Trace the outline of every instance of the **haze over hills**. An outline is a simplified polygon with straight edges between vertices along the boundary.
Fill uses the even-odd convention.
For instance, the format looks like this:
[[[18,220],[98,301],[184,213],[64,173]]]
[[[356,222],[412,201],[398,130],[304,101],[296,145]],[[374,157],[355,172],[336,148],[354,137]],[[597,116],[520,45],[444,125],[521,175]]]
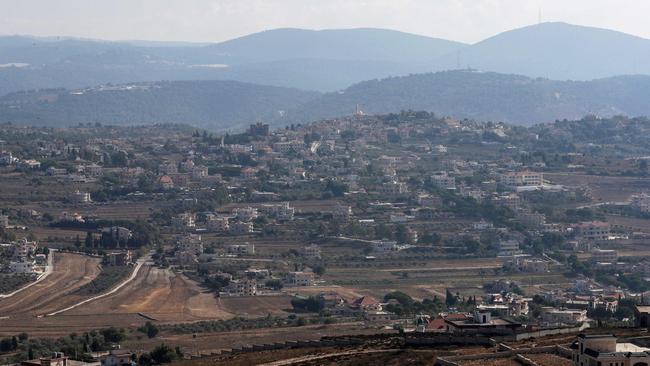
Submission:
[[[112,42],[82,39],[39,38],[14,36],[0,38],[0,95],[15,91],[45,88],[81,88],[107,83],[122,83],[164,80],[204,80],[225,79],[327,92],[342,89],[361,81],[388,77],[469,67],[479,70],[563,80],[588,80],[628,74],[650,74],[650,64],[643,62],[650,57],[650,40],[609,30],[558,23],[543,23],[502,33],[473,45],[382,29],[356,29],[315,31],[298,29],[279,29],[262,32],[215,44],[170,43],[138,41]]]
[[[0,37],[0,95],[15,91],[53,87],[80,88],[105,83],[122,83],[142,81],[228,79],[316,90],[335,90],[363,80],[427,71],[432,60],[465,46],[460,43],[387,30],[363,29],[313,31],[296,29],[280,29],[258,33],[209,46],[136,42],[110,42],[89,40],[22,37]]]
[[[559,80],[588,80],[613,76],[633,74],[650,74],[650,65],[647,61],[650,57],[650,40],[611,30],[573,25],[565,23],[543,23],[505,32],[460,50],[454,54],[447,55],[439,60],[437,66],[441,70],[454,68],[458,65],[486,71],[517,74],[533,77],[543,77]]]
[[[647,102],[647,96],[650,91],[650,76],[626,76],[586,81],[557,81],[539,78],[533,79],[524,76],[470,71],[449,71],[390,78],[359,83],[341,92],[325,94],[320,98],[308,102],[291,115],[304,119],[327,118],[349,113],[357,103],[361,104],[365,112],[370,114],[394,112],[407,109],[432,111],[438,114],[464,118],[507,122],[526,125],[553,121],[557,119],[578,119],[588,114],[607,116],[620,114],[632,116],[650,115],[650,106]]]
[[[0,123],[11,121],[20,124],[61,126],[99,122],[106,124],[186,123],[214,130],[235,129],[261,119],[277,127],[293,123],[306,123],[319,119],[351,114],[357,104],[361,104],[366,113],[389,113],[407,109],[432,111],[439,115],[507,122],[526,125],[563,119],[578,119],[588,114],[607,116],[622,114],[630,116],[650,115],[650,106],[647,102],[647,96],[650,92],[650,76],[624,76],[588,81],[558,81],[514,75],[466,71],[451,71],[397,77],[358,83],[340,92],[322,94],[314,92],[228,81],[183,81],[131,84],[72,91],[62,89],[15,93],[0,98]]]
[[[240,128],[256,121],[282,120],[283,113],[319,96],[319,93],[279,87],[255,85],[233,81],[208,80],[204,81],[173,81],[114,85],[71,91],[63,89],[54,89],[31,92],[19,92],[0,97],[0,121],[39,126],[68,126],[80,123],[98,123],[117,125],[152,124],[161,123],[184,123],[216,130],[224,130]]]

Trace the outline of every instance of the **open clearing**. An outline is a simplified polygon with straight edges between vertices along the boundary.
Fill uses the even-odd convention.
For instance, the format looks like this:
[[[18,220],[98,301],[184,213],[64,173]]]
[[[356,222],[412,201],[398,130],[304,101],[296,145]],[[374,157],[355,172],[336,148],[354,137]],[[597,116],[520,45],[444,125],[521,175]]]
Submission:
[[[55,310],[67,304],[72,304],[81,297],[68,294],[94,279],[100,273],[100,259],[74,254],[54,252],[54,268],[52,273],[42,281],[10,298],[0,299],[0,313],[11,318],[40,315],[50,310]]]

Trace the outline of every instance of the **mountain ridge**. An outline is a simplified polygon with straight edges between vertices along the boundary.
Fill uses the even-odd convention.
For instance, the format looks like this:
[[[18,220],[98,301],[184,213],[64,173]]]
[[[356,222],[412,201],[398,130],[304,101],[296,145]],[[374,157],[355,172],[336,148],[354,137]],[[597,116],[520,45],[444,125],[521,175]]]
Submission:
[[[58,89],[14,93],[0,98],[0,122],[57,126],[99,122],[109,124],[184,123],[214,130],[237,129],[259,120],[269,123],[276,127],[350,115],[359,103],[368,114],[380,114],[409,110],[424,110],[441,115],[485,121],[489,120],[528,125],[566,119],[578,119],[591,114],[610,116],[622,114],[632,117],[641,115],[650,116],[650,105],[646,102],[650,91],[650,76],[642,75],[620,76],[589,81],[560,81],[500,73],[459,70],[387,78],[361,82],[339,92],[325,93],[231,81],[177,81],[134,83],[75,90]]]

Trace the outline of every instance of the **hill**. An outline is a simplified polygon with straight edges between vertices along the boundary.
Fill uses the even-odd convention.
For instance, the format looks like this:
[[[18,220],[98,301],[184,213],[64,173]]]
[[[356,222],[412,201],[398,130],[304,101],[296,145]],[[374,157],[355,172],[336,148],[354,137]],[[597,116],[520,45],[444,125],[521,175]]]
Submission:
[[[578,119],[588,114],[607,116],[621,114],[633,116],[640,115],[650,115],[650,106],[645,99],[650,91],[650,76],[627,76],[595,80],[587,82],[575,81],[557,81],[539,78],[534,79],[523,76],[469,71],[449,71],[390,78],[363,82],[336,93],[328,93],[317,99],[311,100],[290,115],[294,118],[305,120],[340,116],[354,110],[356,104],[361,104],[366,113],[375,114],[389,113],[407,109],[432,111],[438,114],[464,118],[498,121],[527,125],[561,119]]]
[[[245,126],[258,120],[282,122],[286,119],[285,112],[318,97],[319,93],[286,88],[256,85],[232,81],[168,81],[170,82],[138,83],[90,88],[77,90],[53,89],[34,92],[22,92],[10,94],[0,98],[0,123],[9,122],[20,124],[52,126],[68,126],[83,123],[97,123],[119,125],[166,123],[184,123],[216,130],[224,130]]]
[[[611,30],[580,26],[563,23],[543,23],[502,33],[443,57],[437,61],[437,69],[442,70],[468,66],[480,70],[524,75],[532,77],[543,77],[558,80],[588,80],[628,74],[650,74],[650,64],[644,61],[650,57],[650,40]]]
[[[433,60],[464,46],[460,43],[389,30],[373,29],[359,29],[315,31],[296,29],[278,29],[254,34],[224,42],[210,45],[136,41],[128,42],[114,42],[80,39],[41,38],[16,36],[0,37],[0,95],[16,91],[47,88],[79,88],[105,83],[121,83],[164,80],[204,80],[227,79],[317,90],[337,90],[363,80],[428,71]]]
[[[484,121],[488,120],[527,125],[564,119],[579,119],[588,114],[604,116],[621,115],[635,116],[650,115],[650,106],[647,102],[647,96],[650,92],[650,76],[626,76],[587,81],[558,81],[514,75],[468,71],[450,71],[389,78],[358,83],[340,92],[323,94],[295,89],[267,86],[231,81],[179,81],[125,84],[74,90],[60,89],[14,93],[0,98],[0,123],[11,121],[20,124],[63,126],[92,122],[108,124],[184,123],[216,130],[233,129],[260,119],[278,127],[291,123],[307,123],[318,119],[350,115],[359,103],[367,114],[381,114],[410,109],[431,111],[437,114]]]

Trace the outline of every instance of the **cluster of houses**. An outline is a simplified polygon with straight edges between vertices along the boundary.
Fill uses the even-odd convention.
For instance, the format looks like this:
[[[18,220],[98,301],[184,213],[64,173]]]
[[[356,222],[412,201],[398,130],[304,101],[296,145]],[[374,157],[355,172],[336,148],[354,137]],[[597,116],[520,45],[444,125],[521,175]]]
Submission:
[[[4,263],[2,270],[5,272],[16,274],[34,274],[43,272],[47,263],[47,255],[41,253],[37,253],[38,245],[35,241],[30,241],[26,239],[22,239],[6,244],[0,244],[0,259],[4,259],[0,263]]]

